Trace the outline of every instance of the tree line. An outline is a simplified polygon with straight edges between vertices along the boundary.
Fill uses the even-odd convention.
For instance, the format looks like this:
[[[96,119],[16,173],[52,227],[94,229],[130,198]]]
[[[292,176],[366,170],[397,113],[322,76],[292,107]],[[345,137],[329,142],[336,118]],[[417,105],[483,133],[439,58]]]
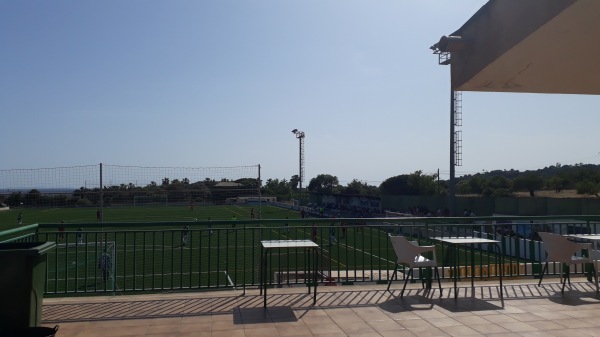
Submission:
[[[562,165],[558,163],[554,165],[533,171],[503,170],[497,170],[470,175],[465,175],[456,179],[456,195],[473,195],[499,197],[511,197],[517,192],[528,192],[530,196],[535,196],[535,191],[550,190],[558,193],[564,190],[573,190],[582,195],[597,196],[600,191],[600,166],[593,164]],[[438,174],[426,174],[419,170],[409,174],[403,174],[388,178],[378,186],[372,185],[358,179],[354,179],[346,185],[340,184],[337,176],[330,174],[319,174],[311,180],[306,188],[309,192],[318,193],[357,195],[375,196],[388,195],[419,195],[428,196],[449,194],[449,186],[448,181],[439,179]],[[290,180],[268,179],[262,187],[262,193],[277,196],[284,200],[298,194],[298,176],[294,175]]]
[[[179,179],[164,178],[159,182],[152,181],[145,186],[137,186],[131,183],[104,187],[103,192],[105,205],[131,203],[135,196],[167,196],[170,203],[201,202],[223,203],[230,197],[256,196],[259,188],[262,196],[276,196],[280,200],[287,200],[299,197],[299,175],[294,175],[289,179],[268,179],[261,184],[257,179],[247,178],[230,181],[226,179],[219,181],[207,178],[203,181],[191,182],[187,178]],[[456,195],[474,195],[498,197],[511,197],[516,192],[526,191],[533,197],[538,190],[550,190],[558,193],[564,190],[575,190],[578,194],[598,197],[600,190],[600,165],[590,164],[562,165],[558,164],[533,171],[497,170],[462,176],[456,179]],[[438,174],[426,174],[419,170],[409,174],[403,174],[387,178],[378,186],[372,185],[365,181],[354,179],[345,185],[340,184],[338,177],[331,174],[319,174],[311,179],[306,189],[312,193],[373,196],[390,195],[428,196],[441,195],[448,195],[449,188],[448,181],[439,179]],[[26,193],[14,192],[9,195],[0,195],[0,202],[14,207],[21,205],[32,207],[41,205],[62,206],[95,206],[99,204],[100,189],[82,187],[73,191],[71,195],[42,193],[37,189],[33,189]],[[218,182],[233,182],[235,186],[220,187]]]
[[[159,183],[152,181],[144,186],[138,186],[132,183],[104,186],[101,191],[99,187],[93,188],[82,187],[74,190],[69,194],[63,193],[43,193],[37,189],[32,189],[26,193],[20,191],[11,193],[7,195],[0,195],[0,202],[12,207],[20,206],[31,207],[45,206],[60,207],[82,207],[99,206],[102,194],[102,201],[105,206],[133,204],[135,197],[153,197],[160,196],[170,204],[184,204],[196,202],[200,203],[207,202],[218,204],[226,203],[227,198],[250,196],[257,196],[259,184],[257,179],[247,178],[235,180],[223,179],[219,181],[207,178],[202,181],[190,182],[188,178],[178,179],[172,179],[165,177]],[[225,185],[219,183],[232,183]]]

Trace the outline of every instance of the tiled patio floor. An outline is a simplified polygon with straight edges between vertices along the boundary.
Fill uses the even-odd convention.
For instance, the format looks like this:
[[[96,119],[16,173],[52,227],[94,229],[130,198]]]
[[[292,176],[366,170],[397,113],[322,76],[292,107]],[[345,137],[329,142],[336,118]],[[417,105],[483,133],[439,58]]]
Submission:
[[[417,336],[600,336],[600,297],[596,296],[595,287],[584,279],[574,279],[571,288],[561,295],[558,279],[547,279],[540,288],[534,280],[515,280],[505,282],[505,301],[499,301],[497,281],[477,281],[474,296],[468,283],[460,283],[458,300],[454,300],[451,283],[445,281],[443,296],[436,290],[427,294],[420,289],[420,284],[412,284],[401,300],[398,289],[392,293],[385,291],[386,285],[375,285],[320,287],[317,305],[312,307],[312,298],[306,294],[306,288],[269,289],[269,302],[266,311],[262,306],[262,299],[257,290],[249,290],[243,297],[241,290],[151,295],[45,299],[43,314],[43,326],[61,325],[57,337],[77,337],[147,336],[160,337],[209,336],[213,337],[232,336]],[[392,288],[401,289],[401,282],[396,282]]]

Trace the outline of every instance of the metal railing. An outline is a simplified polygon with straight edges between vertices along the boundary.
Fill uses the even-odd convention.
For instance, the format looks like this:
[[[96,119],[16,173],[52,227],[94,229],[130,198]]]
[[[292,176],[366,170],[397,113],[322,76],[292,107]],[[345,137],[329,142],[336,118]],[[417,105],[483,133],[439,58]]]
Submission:
[[[258,287],[261,264],[260,240],[311,239],[319,245],[319,282],[333,285],[366,282],[389,282],[395,263],[395,256],[388,235],[404,235],[423,244],[435,244],[443,278],[452,278],[453,274],[446,244],[434,241],[432,237],[476,236],[500,241],[504,258],[503,276],[539,278],[545,253],[542,245],[536,236],[538,231],[549,231],[562,234],[573,233],[599,233],[600,217],[571,216],[567,217],[487,217],[465,218],[415,218],[271,220],[132,223],[88,224],[38,224],[0,232],[0,242],[52,241],[57,243],[56,248],[47,254],[47,269],[45,294],[51,296],[65,296],[197,290],[209,289]],[[305,270],[305,255],[303,251],[286,251],[270,255],[268,281],[269,285],[282,287],[306,284],[311,272]],[[496,251],[485,245],[476,245],[459,249],[459,267],[456,273],[458,277],[496,278],[501,268],[496,265]],[[552,274],[560,273],[560,266],[556,265],[548,271]],[[417,273],[413,276],[416,280],[428,273]],[[573,273],[585,273],[584,269],[576,269]],[[403,278],[405,273],[398,273],[398,278]]]
[[[28,225],[3,231],[0,232],[0,243],[17,242],[31,242],[36,240],[37,234],[38,224],[31,224],[33,225]]]

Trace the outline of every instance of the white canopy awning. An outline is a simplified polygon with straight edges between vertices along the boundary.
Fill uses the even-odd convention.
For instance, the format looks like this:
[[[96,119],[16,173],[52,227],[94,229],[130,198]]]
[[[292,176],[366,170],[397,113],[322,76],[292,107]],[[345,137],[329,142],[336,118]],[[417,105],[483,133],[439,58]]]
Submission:
[[[582,94],[600,94],[600,0],[490,0],[458,30],[449,36],[457,36],[447,43],[445,37],[432,48],[450,52],[452,90],[466,91],[545,93]]]

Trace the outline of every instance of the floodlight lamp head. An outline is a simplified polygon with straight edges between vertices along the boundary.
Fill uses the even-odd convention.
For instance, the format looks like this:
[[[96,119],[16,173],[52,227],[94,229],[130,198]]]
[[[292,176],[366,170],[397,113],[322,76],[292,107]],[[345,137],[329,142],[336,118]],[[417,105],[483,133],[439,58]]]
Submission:
[[[442,36],[437,44],[436,44],[430,48],[434,50],[437,49],[442,52],[459,52],[465,50],[467,47],[467,41],[460,36]]]
[[[297,129],[294,129],[293,128],[292,133],[296,134],[298,131]]]

